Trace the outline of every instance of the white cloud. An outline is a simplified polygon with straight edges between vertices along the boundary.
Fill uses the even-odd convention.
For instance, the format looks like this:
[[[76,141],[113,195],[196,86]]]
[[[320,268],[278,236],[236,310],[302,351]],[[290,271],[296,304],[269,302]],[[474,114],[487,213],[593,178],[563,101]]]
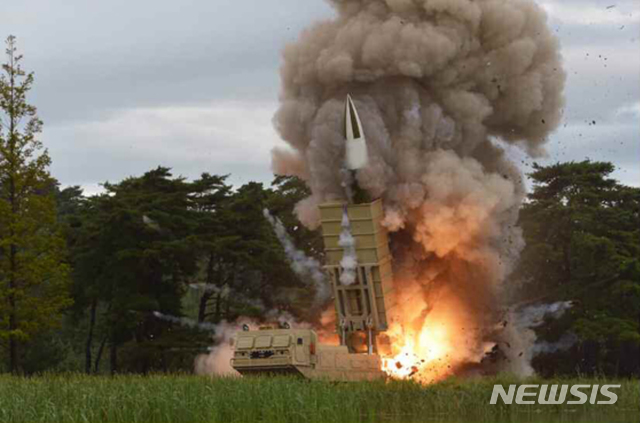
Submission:
[[[583,121],[589,119],[608,119],[611,111],[624,105],[637,102],[640,98],[640,80],[637,75],[640,70],[640,56],[637,45],[631,44],[611,45],[594,47],[589,45],[573,46],[562,50],[568,78],[565,91],[566,99],[565,118],[570,121]]]
[[[621,7],[615,4],[607,6],[597,5],[596,3],[580,2],[572,3],[565,0],[558,1],[548,0],[539,2],[551,18],[566,24],[591,25],[603,25],[608,24],[623,25],[627,25],[640,22],[640,11],[632,9],[628,7]]]
[[[636,123],[640,122],[640,100],[639,102],[627,104],[617,109],[614,114],[616,118],[623,121],[635,119]]]
[[[114,182],[131,175],[138,175],[159,165],[171,167],[175,173],[194,178],[204,171],[217,174],[232,173],[236,182],[247,182],[238,178],[242,176],[263,181],[270,180],[270,150],[281,142],[270,121],[276,108],[276,103],[218,102],[210,104],[193,106],[176,106],[127,109],[110,114],[99,120],[48,127],[43,140],[50,150],[53,161],[52,172],[65,184],[81,184],[91,191],[96,191],[96,184],[108,180]],[[83,175],[80,181],[77,175]]]
[[[105,179],[114,182],[161,165],[172,167],[175,173],[195,178],[200,172],[231,173],[234,184],[255,180],[270,181],[270,148],[281,143],[270,122],[277,102],[279,50],[312,22],[335,14],[326,1],[277,0],[279,8],[261,0],[229,3],[221,14],[218,2],[193,1],[186,7],[181,3],[158,0],[115,0],[105,4],[70,0],[52,6],[49,0],[35,0],[27,2],[7,2],[7,11],[0,16],[0,23],[7,33],[15,33],[25,57],[25,68],[36,71],[36,83],[32,98],[46,124],[43,139],[53,158],[52,174],[64,184],[81,184],[94,193]],[[564,126],[550,138],[551,161],[584,159],[610,160],[625,170],[624,183],[640,180],[625,176],[640,173],[637,153],[640,98],[640,55],[638,51],[640,23],[639,0],[538,0],[550,16],[550,24],[560,38],[568,79]],[[587,126],[595,119],[598,126]]]
[[[570,75],[572,71],[578,71],[587,77],[603,82],[605,77],[618,76],[624,75],[630,77],[637,76],[640,69],[640,57],[638,45],[634,44],[616,45],[610,45],[594,47],[588,44],[583,45],[567,47],[561,50],[562,55]]]
[[[535,159],[528,158],[522,150],[512,147],[507,147],[508,154],[525,173],[531,173],[533,161],[543,165],[573,161],[579,162],[584,160],[599,161],[607,161],[612,163],[617,167],[611,176],[624,184],[636,187],[640,186],[640,167],[637,162],[640,157],[640,132],[637,120],[623,122],[616,118],[615,111],[609,119],[601,121],[577,122],[564,125],[551,135],[546,147],[548,152],[547,157]]]

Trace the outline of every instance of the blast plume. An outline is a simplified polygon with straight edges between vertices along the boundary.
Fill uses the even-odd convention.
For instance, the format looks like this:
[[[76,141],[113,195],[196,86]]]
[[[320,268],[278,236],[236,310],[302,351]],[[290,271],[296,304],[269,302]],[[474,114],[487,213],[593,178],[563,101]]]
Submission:
[[[279,218],[272,216],[268,210],[264,209],[263,214],[272,227],[285,253],[293,271],[297,275],[304,281],[308,281],[312,282],[315,293],[314,300],[314,306],[324,306],[330,297],[330,287],[326,276],[319,262],[315,259],[306,255],[305,252],[297,248],[285,228],[282,222]]]
[[[560,122],[565,74],[562,68],[558,42],[548,28],[544,11],[531,0],[332,0],[336,18],[317,23],[303,32],[298,40],[283,50],[281,103],[273,123],[290,148],[273,150],[273,171],[302,177],[313,193],[295,208],[299,220],[311,229],[319,227],[319,203],[345,199],[341,169],[344,162],[343,105],[348,92],[356,103],[368,142],[369,164],[355,174],[359,185],[372,198],[382,198],[386,207],[384,223],[392,233],[396,296],[395,319],[389,334],[396,353],[411,343],[414,354],[431,358],[425,361],[435,379],[441,374],[432,370],[440,362],[453,369],[478,361],[495,344],[501,288],[524,243],[515,222],[525,192],[520,171],[507,158],[502,146],[515,145],[534,157],[543,154],[546,138]]]

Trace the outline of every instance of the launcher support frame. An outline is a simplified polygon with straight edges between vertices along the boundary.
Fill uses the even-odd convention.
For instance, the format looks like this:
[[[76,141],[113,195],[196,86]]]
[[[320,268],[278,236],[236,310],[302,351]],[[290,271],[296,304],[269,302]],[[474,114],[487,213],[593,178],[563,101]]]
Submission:
[[[322,229],[327,261],[325,269],[329,275],[336,309],[341,345],[345,345],[354,353],[366,348],[367,353],[372,354],[377,352],[377,336],[388,329],[388,310],[392,308],[392,272],[387,230],[382,226],[383,210],[381,199],[370,203],[350,204],[340,202],[320,204]],[[356,278],[355,282],[349,285],[343,284],[340,279],[343,270],[340,264],[345,252],[339,243],[340,235],[343,229],[341,222],[345,211],[349,219],[351,234],[355,239],[355,246],[357,259]]]

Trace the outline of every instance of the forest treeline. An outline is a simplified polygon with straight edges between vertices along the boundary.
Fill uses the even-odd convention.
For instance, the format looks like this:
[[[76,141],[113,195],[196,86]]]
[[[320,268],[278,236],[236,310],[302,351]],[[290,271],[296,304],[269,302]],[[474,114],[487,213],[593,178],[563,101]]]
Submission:
[[[33,75],[23,72],[13,36],[9,38],[0,84],[0,372],[31,374],[48,371],[125,372],[191,371],[195,354],[206,352],[211,343],[211,325],[245,316],[260,318],[275,310],[305,321],[317,320],[321,311],[313,302],[313,284],[296,277],[264,213],[265,208],[282,220],[297,247],[322,262],[323,257],[320,233],[303,228],[294,217],[294,205],[311,193],[302,181],[292,177],[275,177],[270,187],[253,181],[239,187],[230,186],[227,175],[204,173],[193,181],[172,174],[169,168],[159,167],[115,183],[105,183],[101,194],[86,196],[78,186],[62,188],[49,169],[51,159],[37,138],[42,126],[35,107],[29,104],[26,96],[33,84]],[[605,373],[612,375],[630,375],[637,371],[640,340],[640,189],[622,185],[610,177],[615,167],[610,163],[583,161],[536,167],[530,176],[534,188],[521,210],[519,223],[527,243],[510,285],[521,287],[513,294],[520,303],[570,301],[574,304],[560,319],[548,321],[537,328],[539,338],[552,346],[569,332],[576,339],[570,346],[538,355],[533,364],[541,374]]]
[[[302,182],[288,178],[276,178],[269,189],[253,181],[233,190],[224,176],[204,174],[193,182],[172,175],[168,169],[160,167],[137,177],[128,178],[117,184],[106,183],[102,194],[85,197],[77,186],[53,190],[58,205],[57,219],[67,244],[66,263],[70,270],[69,294],[73,303],[64,310],[61,327],[25,346],[25,360],[21,365],[24,371],[46,370],[46,362],[66,369],[99,372],[104,361],[109,371],[135,372],[191,370],[195,354],[204,352],[211,343],[211,323],[233,320],[241,315],[259,319],[273,309],[310,321],[318,318],[311,304],[313,289],[295,276],[274,233],[263,212],[266,208],[291,225],[293,205],[308,193]],[[290,234],[300,247],[306,246],[310,255],[318,235],[299,227]],[[39,356],[30,359],[30,351]]]

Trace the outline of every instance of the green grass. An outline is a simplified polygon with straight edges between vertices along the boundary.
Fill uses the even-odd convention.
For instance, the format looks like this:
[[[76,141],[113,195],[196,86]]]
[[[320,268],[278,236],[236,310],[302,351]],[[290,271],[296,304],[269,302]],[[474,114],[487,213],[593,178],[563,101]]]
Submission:
[[[467,380],[450,380],[426,387],[407,381],[364,383],[332,383],[286,378],[209,378],[185,375],[94,377],[72,374],[22,378],[0,375],[0,422],[264,422],[343,422],[376,421],[404,422],[408,421],[457,422],[551,422],[597,421],[616,422],[637,421],[640,414],[640,383],[636,381],[592,379],[549,381],[531,379],[526,383],[613,383],[622,385],[617,405],[598,405],[488,405],[494,383],[525,383],[508,377]]]

